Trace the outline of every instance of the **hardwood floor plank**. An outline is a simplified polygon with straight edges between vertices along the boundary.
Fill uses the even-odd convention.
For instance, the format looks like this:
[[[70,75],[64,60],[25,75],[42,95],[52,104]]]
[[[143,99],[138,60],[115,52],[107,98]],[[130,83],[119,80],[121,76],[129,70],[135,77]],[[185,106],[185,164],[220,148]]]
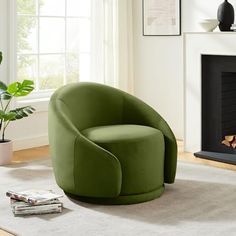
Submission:
[[[2,229],[0,229],[0,236],[16,236],[16,235]]]
[[[192,154],[194,153],[184,152],[184,146],[183,141],[178,141],[178,159],[181,160],[188,161],[194,163],[206,164],[207,165],[216,167],[226,169],[232,170],[236,171],[236,165],[227,164],[225,163],[208,160],[199,158],[197,158]]]
[[[40,147],[34,148],[22,150],[14,152],[12,161],[15,162],[23,162],[35,160],[47,159],[50,158],[49,151],[49,146],[44,146]]]

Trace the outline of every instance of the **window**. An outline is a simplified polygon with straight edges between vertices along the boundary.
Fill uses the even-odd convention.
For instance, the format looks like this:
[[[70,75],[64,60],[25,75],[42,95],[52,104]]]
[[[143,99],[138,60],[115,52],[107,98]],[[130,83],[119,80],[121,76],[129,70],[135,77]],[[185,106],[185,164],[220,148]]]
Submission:
[[[57,88],[71,82],[82,81],[86,81],[90,80],[91,62],[91,0],[16,0],[17,22],[17,36],[16,40],[17,46],[17,80],[31,79],[35,81],[35,94],[45,96]]]

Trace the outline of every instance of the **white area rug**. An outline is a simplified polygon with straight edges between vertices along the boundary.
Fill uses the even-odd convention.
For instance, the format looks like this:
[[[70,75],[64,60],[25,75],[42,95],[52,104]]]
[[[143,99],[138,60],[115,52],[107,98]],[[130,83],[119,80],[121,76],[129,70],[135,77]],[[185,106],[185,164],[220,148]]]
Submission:
[[[183,235],[211,235],[218,236],[227,235],[236,235],[236,172],[196,164],[192,164],[184,162],[179,162],[176,183],[173,185],[166,186],[166,190],[162,197],[153,201],[136,205],[120,206],[105,206],[88,204],[70,200],[66,195],[63,199],[65,208],[62,214],[56,214],[36,216],[16,217],[12,214],[9,204],[9,199],[5,197],[5,193],[8,189],[21,190],[32,188],[52,189],[59,193],[63,193],[57,186],[54,180],[50,161],[46,160],[17,165],[13,165],[6,167],[0,167],[0,228],[4,228],[23,236],[123,236],[137,236],[172,235],[170,236]]]

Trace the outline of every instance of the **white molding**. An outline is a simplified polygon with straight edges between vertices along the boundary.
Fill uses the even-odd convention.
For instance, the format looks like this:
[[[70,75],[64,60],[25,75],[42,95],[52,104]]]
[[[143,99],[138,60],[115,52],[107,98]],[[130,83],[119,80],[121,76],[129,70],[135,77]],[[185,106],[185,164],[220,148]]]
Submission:
[[[184,91],[184,113],[185,111],[184,118],[185,122],[184,127],[185,128],[184,135],[184,150],[190,152],[196,152],[201,150],[201,131],[202,127],[201,122],[201,55],[219,55],[236,56],[236,33],[185,33],[184,36]]]
[[[67,70],[67,54],[72,52],[68,50],[67,39],[67,19],[86,19],[91,22],[91,16],[67,16],[67,0],[65,0],[65,16],[60,16],[40,15],[40,8],[38,3],[37,6],[37,13],[32,15],[33,14],[24,14],[18,13],[16,9],[17,5],[16,0],[9,0],[9,23],[10,21],[9,29],[10,45],[9,49],[10,57],[9,64],[10,62],[10,82],[13,82],[17,80],[17,56],[20,55],[28,55],[28,56],[32,55],[36,56],[38,61],[37,66],[37,75],[35,78],[35,90],[26,98],[31,100],[35,99],[44,98],[49,98],[55,90],[54,89],[50,89],[46,91],[39,91],[39,85],[40,67],[39,69],[40,61],[40,55],[57,55],[64,56],[64,80],[63,85],[67,84],[67,80],[66,76]],[[64,35],[65,39],[64,46],[64,50],[60,52],[47,53],[41,52],[40,47],[40,37],[41,19],[44,18],[56,18],[65,19],[64,30],[65,30]],[[37,48],[36,52],[25,53],[17,52],[17,16],[22,16],[33,17],[37,18]],[[91,56],[91,50],[85,51],[80,48],[74,51],[80,56],[81,55],[87,54]],[[24,100],[24,98],[21,99]],[[35,102],[38,103],[38,101]]]
[[[16,151],[31,148],[42,146],[49,145],[48,136],[46,133],[45,135],[41,136],[30,137],[22,139],[13,140],[13,150]]]
[[[187,64],[186,55],[186,33],[184,33],[183,36],[183,41],[182,39],[183,47],[183,89],[183,110],[184,114],[183,119],[184,122],[183,127],[184,128],[183,132],[184,148],[184,152],[186,149],[186,140],[185,142],[187,135],[187,122],[186,113],[187,115],[186,108],[186,97],[187,99],[186,90],[186,86],[187,82],[186,75]]]
[[[10,21],[9,12],[9,0],[1,0],[0,3],[0,33],[1,37],[0,44],[0,51],[2,51],[3,55],[3,61],[0,68],[0,80],[4,81],[5,82],[9,82],[7,81],[9,77],[9,75],[8,77],[9,65],[8,63],[9,59],[9,54],[8,50],[9,40],[9,19]]]
[[[38,98],[40,99],[35,99],[21,100],[17,100],[15,103],[16,107],[25,106],[30,106],[34,107],[36,111],[34,112],[36,113],[43,112],[47,112],[48,110],[49,103],[50,99],[48,98]]]
[[[11,83],[16,81],[17,62],[16,53],[17,48],[16,43],[16,28],[17,24],[16,9],[16,0],[9,0],[8,5],[9,18],[8,20],[9,24],[8,31],[9,40],[8,53],[9,56],[8,61],[9,65],[8,78],[8,83]]]
[[[233,35],[231,34],[236,34],[236,32],[232,31],[226,31],[228,32],[224,31],[224,32],[219,31],[216,31],[212,32],[184,32],[183,35],[192,35],[190,34],[194,35],[192,34],[197,35],[220,35],[218,34],[222,35],[227,34]]]

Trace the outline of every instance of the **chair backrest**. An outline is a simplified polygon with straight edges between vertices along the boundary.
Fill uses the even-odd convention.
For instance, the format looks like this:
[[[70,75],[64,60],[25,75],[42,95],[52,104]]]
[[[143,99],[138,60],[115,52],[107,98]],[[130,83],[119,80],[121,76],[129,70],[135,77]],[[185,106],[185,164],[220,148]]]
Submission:
[[[56,112],[61,112],[66,113],[66,115],[73,123],[79,130],[97,126],[107,125],[122,124],[123,100],[122,92],[118,90],[111,87],[93,83],[85,83],[80,83],[72,84],[65,86],[59,89],[54,93],[53,98],[50,102],[61,102],[65,104],[66,109],[58,111]]]

